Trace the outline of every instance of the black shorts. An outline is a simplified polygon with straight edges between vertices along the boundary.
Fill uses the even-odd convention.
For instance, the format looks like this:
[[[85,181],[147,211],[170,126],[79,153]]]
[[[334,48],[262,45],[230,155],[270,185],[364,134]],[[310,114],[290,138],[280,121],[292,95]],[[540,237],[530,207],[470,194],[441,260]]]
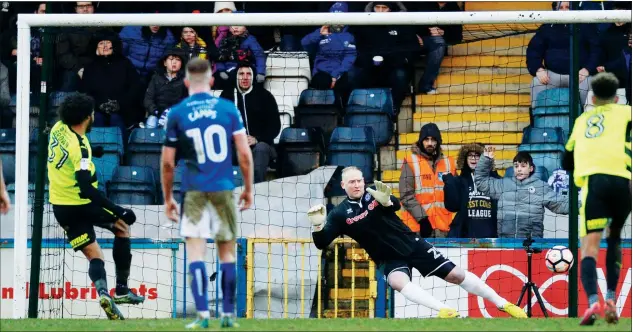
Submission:
[[[432,245],[423,239],[420,239],[416,248],[410,257],[406,259],[398,259],[385,261],[381,264],[380,269],[383,270],[384,276],[388,279],[389,274],[394,271],[401,271],[406,273],[411,279],[412,275],[411,269],[414,268],[419,271],[423,277],[436,276],[443,279],[455,268],[455,264],[445,257]]]
[[[581,237],[589,233],[596,232],[602,232],[607,226],[616,231],[621,230],[627,218],[631,211],[631,192],[628,179],[617,176],[601,174],[590,175],[582,189],[580,216],[581,218],[581,225],[579,231]]]
[[[91,204],[73,206],[63,205],[53,205],[53,211],[56,219],[60,226],[64,229],[70,245],[75,251],[79,251],[96,240],[96,236],[94,226],[106,229],[114,232],[114,223],[118,220],[112,213],[95,204]]]

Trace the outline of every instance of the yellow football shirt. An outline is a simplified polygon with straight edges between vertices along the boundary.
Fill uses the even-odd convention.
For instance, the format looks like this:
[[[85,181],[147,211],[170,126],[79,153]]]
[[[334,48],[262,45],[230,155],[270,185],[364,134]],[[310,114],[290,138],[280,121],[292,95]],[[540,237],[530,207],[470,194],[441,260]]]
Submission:
[[[75,133],[71,128],[59,121],[51,129],[48,148],[48,160],[47,165],[49,184],[49,200],[51,204],[60,205],[84,205],[90,203],[90,200],[80,197],[80,189],[75,177],[75,172],[81,170],[89,170],[92,176],[92,185],[97,189],[98,183],[96,176],[95,167],[91,159],[92,153],[87,137]]]
[[[566,146],[566,150],[574,153],[574,179],[577,186],[582,188],[588,176],[596,174],[604,174],[618,176],[631,180],[631,106],[615,104],[601,105],[585,112],[576,119],[572,132]]]

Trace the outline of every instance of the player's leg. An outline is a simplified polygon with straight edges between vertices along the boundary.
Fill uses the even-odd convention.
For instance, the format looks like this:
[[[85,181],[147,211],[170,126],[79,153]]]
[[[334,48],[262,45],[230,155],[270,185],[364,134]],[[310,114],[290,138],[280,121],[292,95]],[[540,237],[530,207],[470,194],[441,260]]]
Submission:
[[[432,295],[416,284],[411,281],[411,271],[405,261],[390,261],[385,263],[381,267],[385,274],[388,284],[395,290],[401,293],[404,297],[410,301],[438,311],[439,311],[439,318],[450,318],[459,317],[458,312],[449,306],[439,301]]]
[[[207,239],[211,238],[210,227],[210,217],[206,208],[207,202],[205,194],[197,191],[191,191],[184,194],[181,210],[180,235],[186,238],[186,246],[189,263],[190,284],[198,316],[196,320],[186,326],[187,329],[208,328],[210,315],[208,301],[208,277],[206,269],[205,259],[207,244]]]
[[[211,223],[212,233],[218,245],[222,276],[221,283],[223,297],[222,304],[222,311],[221,327],[235,327],[239,326],[235,321],[236,269],[235,239],[237,235],[237,218],[235,204],[232,191],[222,191],[208,194],[210,204],[208,207],[211,218]]]
[[[118,304],[133,304],[135,305],[144,302],[145,297],[135,294],[129,289],[128,284],[132,259],[129,226],[123,221],[119,219],[114,224],[112,230],[115,236],[113,246],[112,254],[115,265],[116,285],[114,301]]]

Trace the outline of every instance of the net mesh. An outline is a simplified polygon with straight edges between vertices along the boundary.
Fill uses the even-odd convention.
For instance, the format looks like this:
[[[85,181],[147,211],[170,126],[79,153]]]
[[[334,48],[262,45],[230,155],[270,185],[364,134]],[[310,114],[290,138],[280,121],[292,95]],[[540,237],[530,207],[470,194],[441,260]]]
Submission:
[[[255,209],[241,214],[238,247],[238,315],[261,318],[352,317],[433,317],[438,313],[405,299],[387,286],[379,269],[356,243],[343,238],[323,251],[314,248],[305,212],[312,205],[326,201],[330,209],[345,198],[339,188],[340,171],[324,165],[361,167],[367,183],[378,179],[393,187],[396,198],[401,196],[400,177],[405,159],[411,156],[411,146],[417,142],[422,125],[433,122],[440,128],[443,154],[457,161],[462,145],[476,143],[496,148],[495,168],[500,178],[506,176],[513,159],[526,139],[524,128],[535,125],[530,113],[532,77],[526,69],[525,50],[539,25],[506,24],[464,25],[460,41],[446,47],[438,68],[432,69],[432,38],[411,46],[380,51],[383,58],[411,56],[406,68],[406,82],[396,91],[397,77],[348,78],[347,89],[339,89],[339,80],[333,93],[325,91],[310,92],[318,59],[300,48],[285,52],[266,44],[269,38],[277,43],[289,40],[284,33],[297,27],[247,27],[252,36],[263,41],[261,50],[229,53],[228,58],[250,57],[254,67],[261,65],[258,57],[264,57],[265,75],[252,78],[275,97],[282,130],[274,139],[273,150],[253,151],[258,160],[268,160],[261,155],[275,156],[262,173],[267,181],[255,185]],[[97,98],[97,113],[104,113],[109,100],[117,100],[119,109],[104,117],[89,138],[92,146],[104,146],[105,156],[96,160],[101,190],[117,203],[135,210],[138,220],[131,228],[133,258],[129,286],[147,299],[141,306],[120,306],[126,318],[167,318],[193,314],[195,309],[187,278],[186,251],[177,229],[163,215],[159,176],[161,131],[147,129],[154,105],[177,89],[158,92],[148,101],[148,90],[154,74],[146,59],[157,45],[125,36],[122,27],[115,27],[127,57],[111,60],[109,65],[91,59],[99,42],[93,36],[103,36],[103,30],[48,28],[56,44],[48,103],[49,127],[56,121],[56,108],[69,91],[84,91]],[[81,253],[72,252],[46,200],[44,209],[43,240],[40,269],[39,318],[104,318],[87,273],[88,264]],[[528,264],[521,240],[471,239],[466,237],[429,239],[451,261],[483,278],[504,297],[514,303],[519,296]],[[462,289],[436,278],[423,278],[414,270],[412,280],[468,317],[500,315],[493,304],[467,294]],[[567,283],[554,283],[565,278],[545,270],[544,254],[535,255],[532,278],[546,289],[552,284],[546,307],[550,314],[565,315],[567,305]],[[545,209],[544,240],[536,244],[543,248],[568,242],[568,218]],[[112,259],[112,233],[97,229],[97,238],[103,249],[110,288],[114,287],[114,263]],[[546,182],[561,161],[558,153],[532,151],[538,166],[544,166],[543,178]],[[211,58],[211,34],[220,31],[216,27],[198,32],[206,46],[182,49],[184,58],[202,53]],[[208,280],[212,314],[221,311],[219,277]],[[430,70],[440,70],[432,86],[433,93],[419,93],[419,80]],[[206,261],[209,274],[219,273],[214,243],[210,243]],[[82,42],[85,54],[74,56],[78,64],[70,71],[62,52],[75,52]],[[368,37],[356,36],[357,59],[375,55],[366,53]],[[216,84],[231,84],[238,76],[231,70],[223,77],[216,61]],[[173,34],[173,44],[180,40],[182,27],[160,28]],[[39,107],[31,108],[31,131],[36,130]],[[346,57],[345,51],[320,53],[338,61]],[[30,165],[46,151],[32,151]],[[32,94],[38,94],[39,81],[31,82]],[[34,183],[29,184],[30,203],[34,196]],[[240,186],[239,168],[235,168],[236,184]],[[337,127],[356,127],[361,129],[333,130]],[[489,213],[485,207],[472,213]],[[77,74],[78,68],[84,68],[82,79]],[[380,71],[381,75],[391,75],[395,71]],[[136,76],[124,70],[145,74]],[[104,126],[122,129],[114,132]],[[163,66],[162,58],[155,65]]]

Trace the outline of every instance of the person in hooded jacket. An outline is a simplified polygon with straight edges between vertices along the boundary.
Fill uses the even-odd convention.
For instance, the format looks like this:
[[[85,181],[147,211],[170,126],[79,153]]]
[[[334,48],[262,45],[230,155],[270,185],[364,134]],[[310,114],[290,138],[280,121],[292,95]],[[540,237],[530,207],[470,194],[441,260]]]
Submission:
[[[321,90],[334,89],[340,94],[344,96],[348,94],[349,87],[347,73],[353,66],[357,56],[356,49],[355,40],[352,34],[348,32],[348,26],[336,25],[322,26],[304,37],[301,41],[304,50],[309,51],[316,47],[316,54],[313,68],[311,84],[312,88]],[[330,12],[334,13],[343,12],[348,12],[347,4],[343,2],[336,2],[330,7]],[[347,98],[343,98],[344,104]]]
[[[631,38],[631,23],[619,22],[607,24],[606,29],[600,36],[600,43],[602,52],[601,57],[600,64],[597,68],[597,72],[611,72],[617,77],[620,84],[619,88],[625,88],[627,103],[631,106],[631,61],[632,57]],[[620,10],[631,10],[631,2],[616,2],[613,9]]]
[[[124,57],[121,52],[121,41],[115,33],[106,33],[95,36],[91,41],[94,57],[93,61],[84,68],[83,76],[79,84],[79,92],[85,93],[94,98],[96,105],[94,127],[108,127],[115,126],[120,128],[125,137],[126,129],[135,125],[144,118],[144,114],[135,107],[139,93],[140,78],[136,69],[128,58]]]
[[[174,48],[165,52],[160,60],[160,67],[157,67],[147,89],[144,100],[144,105],[148,118],[145,124],[145,128],[163,127],[166,116],[162,116],[167,109],[179,102],[189,94],[184,84],[185,73],[184,75],[183,65],[185,57],[183,50]],[[158,121],[159,117],[162,121]]]
[[[446,209],[444,202],[444,187],[443,176],[447,174],[456,175],[455,162],[453,158],[443,154],[441,146],[442,142],[442,137],[438,126],[433,123],[427,123],[421,128],[418,141],[412,147],[412,153],[406,156],[403,163],[399,180],[399,187],[401,195],[401,201],[404,208],[402,215],[403,222],[414,232],[418,232],[423,237],[447,237],[454,215]]]
[[[237,68],[237,82],[236,87],[223,90],[220,97],[232,101],[239,110],[243,120],[248,137],[248,142],[251,147],[253,153],[254,167],[254,182],[257,183],[265,181],[266,172],[271,162],[276,159],[276,152],[274,148],[274,141],[281,129],[281,122],[277,103],[273,95],[262,87],[252,83],[255,76],[255,69],[247,64],[240,64]]]
[[[164,52],[173,46],[177,42],[169,29],[158,26],[125,26],[118,35],[122,41],[122,52],[132,63],[143,80],[147,82],[156,68],[162,66],[160,62]]]
[[[446,209],[451,212],[456,212],[450,227],[448,237],[455,238],[497,238],[497,202],[478,190],[474,180],[474,171],[480,158],[483,153],[484,149],[483,145],[477,144],[466,144],[461,147],[459,153],[456,163],[458,168],[461,172],[459,176],[454,176],[450,173],[443,176],[444,186],[444,196]],[[490,177],[499,179],[500,177],[495,169],[490,172]]]

